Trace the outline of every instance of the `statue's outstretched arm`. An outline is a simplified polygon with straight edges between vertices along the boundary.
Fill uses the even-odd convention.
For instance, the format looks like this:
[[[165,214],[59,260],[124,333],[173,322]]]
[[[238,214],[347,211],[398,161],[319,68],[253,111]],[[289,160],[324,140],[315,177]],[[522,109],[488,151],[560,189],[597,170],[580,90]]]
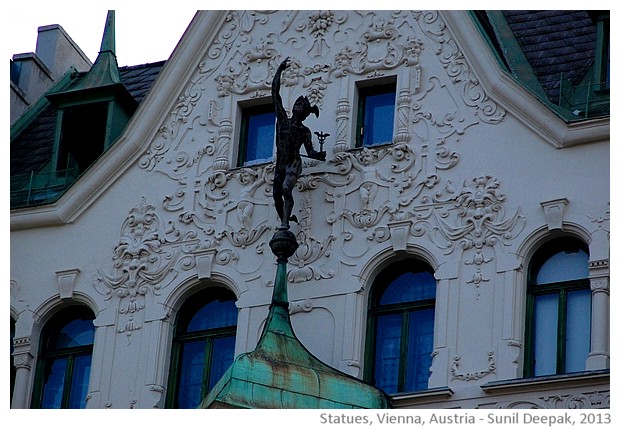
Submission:
[[[286,112],[283,106],[282,100],[280,94],[280,87],[281,75],[284,70],[290,66],[290,58],[286,58],[279,66],[275,74],[274,78],[272,82],[272,96],[275,107],[276,114],[277,118],[286,117]]]
[[[311,158],[323,161],[325,161],[326,157],[326,151],[317,151],[314,149],[311,137],[311,133],[308,129],[304,136],[304,146],[308,157]]]

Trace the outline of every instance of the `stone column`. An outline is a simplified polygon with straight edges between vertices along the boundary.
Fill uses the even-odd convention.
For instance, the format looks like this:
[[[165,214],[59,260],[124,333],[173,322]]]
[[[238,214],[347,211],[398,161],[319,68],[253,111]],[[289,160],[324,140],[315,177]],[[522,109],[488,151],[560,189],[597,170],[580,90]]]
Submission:
[[[30,337],[26,338],[20,338],[14,339],[14,346],[13,359],[16,369],[15,382],[11,407],[15,409],[24,409],[29,408],[30,399],[29,397],[31,381],[31,368],[34,357],[30,352]]]
[[[610,307],[609,274],[609,265],[608,260],[590,262],[590,282],[592,294],[591,317],[591,350],[588,358],[586,362],[586,370],[592,370],[609,369],[610,365]]]

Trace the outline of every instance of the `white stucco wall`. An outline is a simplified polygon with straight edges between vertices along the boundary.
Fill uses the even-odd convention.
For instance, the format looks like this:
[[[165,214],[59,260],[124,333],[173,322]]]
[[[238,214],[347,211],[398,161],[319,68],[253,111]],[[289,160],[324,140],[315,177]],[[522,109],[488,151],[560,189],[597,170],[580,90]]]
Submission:
[[[501,74],[477,33],[458,40],[453,36],[472,29],[465,14],[451,13],[369,11],[362,13],[342,11],[322,18],[309,12],[199,13],[150,93],[117,144],[54,206],[13,212],[11,239],[11,313],[17,319],[16,338],[23,343],[15,352],[35,362],[39,328],[56,308],[75,299],[86,303],[95,311],[97,327],[88,406],[120,408],[164,406],[175,312],[200,281],[228,286],[238,296],[239,318],[236,353],[254,349],[270,302],[276,264],[267,244],[278,224],[270,195],[272,164],[236,169],[241,103],[269,97],[272,74],[282,58],[292,57],[294,65],[283,78],[283,104],[290,107],[298,95],[307,95],[320,106],[321,118],[305,121],[312,130],[328,132],[328,162],[307,164],[295,198],[295,212],[302,222],[291,227],[303,247],[289,263],[289,294],[293,326],[306,347],[325,362],[357,377],[363,374],[366,313],[369,290],[375,275],[392,260],[412,256],[424,259],[434,268],[438,282],[433,365],[429,388],[451,388],[452,401],[433,405],[477,407],[492,402],[480,385],[522,377],[525,292],[524,266],[539,241],[564,229],[588,242],[591,261],[609,262],[609,120],[568,127],[524,91],[503,77],[493,82],[485,76]],[[394,143],[367,151],[353,150],[358,84],[396,76],[397,96]],[[360,189],[370,182],[379,188],[376,197],[363,207]],[[76,273],[61,300],[58,278]],[[608,368],[608,358],[594,362],[589,369]],[[543,202],[554,212],[562,215],[546,216]],[[604,385],[593,390],[608,395]],[[463,56],[477,50],[480,56]]]

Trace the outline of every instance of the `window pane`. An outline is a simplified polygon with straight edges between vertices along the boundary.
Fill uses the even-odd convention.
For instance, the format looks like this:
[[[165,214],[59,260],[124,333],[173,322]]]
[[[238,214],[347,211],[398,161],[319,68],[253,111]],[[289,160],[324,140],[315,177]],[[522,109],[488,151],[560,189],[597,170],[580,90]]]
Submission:
[[[211,364],[208,390],[209,392],[220,379],[233,362],[234,358],[235,336],[215,338],[213,341],[213,346],[210,365]]]
[[[534,336],[534,376],[555,374],[556,370],[558,323],[558,294],[549,294],[535,297]]]
[[[91,363],[91,355],[83,355],[74,357],[73,370],[70,394],[68,408],[77,409],[86,408],[86,397],[88,393],[88,386]]]
[[[567,315],[566,338],[566,349],[565,372],[571,372],[584,371],[586,360],[590,351],[590,328],[591,306],[591,293],[589,289],[572,291],[567,294]]]
[[[582,250],[572,252],[560,251],[549,258],[541,267],[536,276],[536,285],[580,279],[588,278],[588,254]]]
[[[389,92],[380,94],[366,96],[364,110],[364,136],[363,145],[368,146],[392,141],[392,135],[394,119],[395,92]]]
[[[273,153],[273,147],[275,135],[275,113],[272,112],[250,115],[247,119],[247,139],[245,149],[244,164],[254,161],[257,162],[265,162],[271,160]]]
[[[67,366],[67,358],[62,358],[54,360],[50,360],[46,362],[44,378],[44,383],[41,404],[41,408],[61,409],[63,390]]]
[[[409,302],[426,299],[431,299],[435,298],[436,281],[432,274],[428,272],[413,273],[408,272],[394,279],[383,294],[380,301],[380,305]]]
[[[238,312],[235,303],[229,300],[225,301],[220,301],[216,300],[209,303],[200,309],[194,316],[189,323],[187,330],[187,332],[191,332],[223,327],[234,326],[237,324],[237,318]]]
[[[379,316],[377,322],[377,326],[375,358],[375,385],[387,393],[394,393],[398,391],[398,381],[400,357],[400,350],[402,317],[400,314]]]
[[[177,407],[181,408],[196,408],[202,399],[202,388],[205,360],[205,354],[206,340],[185,343],[182,349],[181,370],[179,379]]]
[[[428,380],[430,376],[431,356],[433,349],[434,309],[423,310],[411,312],[409,318],[409,331],[407,347],[407,358],[405,388],[406,391],[414,391],[423,390],[428,388]]]
[[[91,319],[73,319],[60,328],[56,333],[52,333],[52,337],[49,344],[51,349],[58,349],[70,347],[89,345],[94,343],[94,326]]]

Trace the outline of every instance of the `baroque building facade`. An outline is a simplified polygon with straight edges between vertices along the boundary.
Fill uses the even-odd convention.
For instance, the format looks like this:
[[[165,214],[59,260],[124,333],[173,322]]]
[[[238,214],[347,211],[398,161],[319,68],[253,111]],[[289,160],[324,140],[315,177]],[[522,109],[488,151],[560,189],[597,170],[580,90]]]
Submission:
[[[291,224],[300,246],[288,264],[289,313],[295,333],[308,350],[328,365],[385,390],[394,408],[609,408],[609,201],[609,115],[569,118],[504,69],[473,13],[454,11],[199,11],[120,136],[56,201],[11,209],[11,311],[14,367],[13,408],[77,405],[90,408],[154,408],[195,406],[222,373],[210,369],[256,347],[268,310],[277,266],[267,243],[279,225],[272,198],[274,140],[251,137],[253,114],[270,114],[271,81],[280,61],[290,56],[292,64],[282,77],[282,102],[290,109],[296,97],[304,94],[321,112],[305,122],[311,130],[326,133],[327,161],[306,160],[295,194],[296,223]],[[70,394],[62,386],[81,375],[83,387]],[[206,352],[191,354],[189,343],[199,337]],[[194,389],[197,396],[184,402],[184,391]],[[69,332],[76,336],[65,344],[61,337]],[[65,359],[61,371],[56,355]],[[83,354],[91,359],[80,367]],[[57,386],[47,385],[57,375]]]

